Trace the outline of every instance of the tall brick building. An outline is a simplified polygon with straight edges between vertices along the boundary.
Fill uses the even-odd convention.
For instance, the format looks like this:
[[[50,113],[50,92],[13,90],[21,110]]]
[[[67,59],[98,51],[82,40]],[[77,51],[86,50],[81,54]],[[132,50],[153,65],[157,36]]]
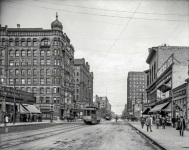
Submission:
[[[136,104],[138,99],[139,99],[144,102],[146,99],[146,89],[145,91],[147,84],[147,77],[145,72],[139,72],[131,71],[128,73],[127,82],[127,108],[128,112],[133,113],[140,112],[141,114],[142,106],[138,107],[139,105],[134,105]],[[136,106],[136,108],[134,107]]]
[[[90,72],[90,66],[87,61],[85,64],[85,60],[84,58],[82,59],[74,59],[75,73],[75,96],[76,108],[83,108],[85,106],[89,106],[93,105],[93,81],[94,77],[93,76],[93,72]]]
[[[70,44],[70,40],[66,34],[62,32],[63,28],[62,23],[58,19],[58,15],[56,15],[56,20],[51,23],[51,29],[33,28],[20,28],[20,25],[18,23],[17,28],[0,27],[0,35],[1,33],[0,42],[0,84],[9,87],[13,87],[14,83],[16,88],[25,91],[34,93],[36,101],[36,105],[40,106],[44,118],[50,118],[50,105],[53,104],[54,106],[54,116],[62,117],[68,113],[71,108],[71,104],[73,101],[74,70],[74,47]]]

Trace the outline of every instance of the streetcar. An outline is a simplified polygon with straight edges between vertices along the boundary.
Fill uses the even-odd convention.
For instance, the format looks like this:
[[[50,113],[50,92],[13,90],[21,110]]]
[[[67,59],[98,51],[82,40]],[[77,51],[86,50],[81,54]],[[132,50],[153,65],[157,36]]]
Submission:
[[[82,118],[85,124],[96,124],[100,123],[101,117],[101,113],[97,107],[92,106],[88,106],[84,108],[83,113],[83,118]]]

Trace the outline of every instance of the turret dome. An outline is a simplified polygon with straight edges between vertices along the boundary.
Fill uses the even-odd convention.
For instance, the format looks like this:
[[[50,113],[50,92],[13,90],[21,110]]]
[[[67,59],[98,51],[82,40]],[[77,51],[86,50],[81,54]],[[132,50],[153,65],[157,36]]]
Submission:
[[[56,12],[56,20],[51,23],[51,29],[54,30],[61,30],[61,32],[63,28],[62,24],[58,19],[58,14]]]

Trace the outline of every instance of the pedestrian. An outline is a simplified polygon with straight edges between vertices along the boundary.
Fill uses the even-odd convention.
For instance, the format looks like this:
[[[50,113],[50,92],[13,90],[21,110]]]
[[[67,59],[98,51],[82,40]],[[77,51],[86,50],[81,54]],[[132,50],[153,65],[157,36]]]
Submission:
[[[9,121],[9,119],[8,115],[5,115],[4,123],[5,127]]]
[[[152,127],[152,117],[150,116],[148,116],[147,120],[146,118],[147,131],[148,132],[149,128],[152,133],[151,125]]]
[[[155,122],[156,122],[156,128],[158,129],[160,125],[160,119],[158,115]]]
[[[180,119],[177,115],[176,120],[176,130],[178,130],[178,126],[180,122]]]
[[[142,129],[143,129],[145,122],[146,121],[144,117],[142,116],[140,120]]]
[[[185,120],[182,115],[180,118],[179,128],[180,130],[180,136],[183,136],[184,135],[184,131],[186,127]]]
[[[162,128],[165,129],[166,122],[166,118],[164,117],[162,117]]]
[[[116,123],[118,119],[118,116],[116,116]]]

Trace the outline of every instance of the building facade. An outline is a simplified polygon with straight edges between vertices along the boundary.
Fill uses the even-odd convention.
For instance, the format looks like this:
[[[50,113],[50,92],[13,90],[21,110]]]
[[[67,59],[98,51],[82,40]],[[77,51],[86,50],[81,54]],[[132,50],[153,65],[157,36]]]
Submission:
[[[84,58],[82,59],[74,59],[75,75],[75,108],[82,108],[86,106],[92,106],[93,104],[93,81],[94,77],[93,76],[93,72],[90,72],[90,66],[87,61],[85,64],[85,60]]]
[[[56,20],[51,23],[51,29],[33,28],[20,28],[20,25],[18,23],[17,28],[0,27],[0,31],[1,35],[0,40],[0,84],[9,87],[13,87],[14,83],[16,88],[25,91],[33,93],[36,99],[36,103],[40,108],[44,115],[48,118],[50,117],[50,106],[53,105],[54,107],[54,116],[61,117],[65,116],[69,111],[71,109],[71,105],[73,101],[74,71],[74,47],[70,44],[70,40],[66,34],[62,32],[63,28],[62,23],[58,19],[58,15],[56,15]]]
[[[127,82],[127,111],[131,114],[136,114],[140,115],[142,110],[143,110],[143,106],[142,101],[144,104],[147,96],[146,96],[147,78],[147,77],[145,72],[138,72],[132,71],[128,73]]]
[[[147,71],[147,87],[146,91],[147,91],[148,106],[153,107],[150,111],[152,113],[160,114],[169,118],[169,122],[171,123],[171,118],[175,118],[176,112],[173,112],[173,108],[175,108],[177,102],[176,98],[174,104],[173,101],[175,92],[177,92],[178,87],[185,83],[185,81],[188,77],[188,66],[189,52],[189,48],[187,47],[171,46],[162,45],[164,46],[153,47],[149,49],[149,53],[148,57],[146,61],[149,65],[149,71]],[[184,97],[182,103],[185,103]]]

